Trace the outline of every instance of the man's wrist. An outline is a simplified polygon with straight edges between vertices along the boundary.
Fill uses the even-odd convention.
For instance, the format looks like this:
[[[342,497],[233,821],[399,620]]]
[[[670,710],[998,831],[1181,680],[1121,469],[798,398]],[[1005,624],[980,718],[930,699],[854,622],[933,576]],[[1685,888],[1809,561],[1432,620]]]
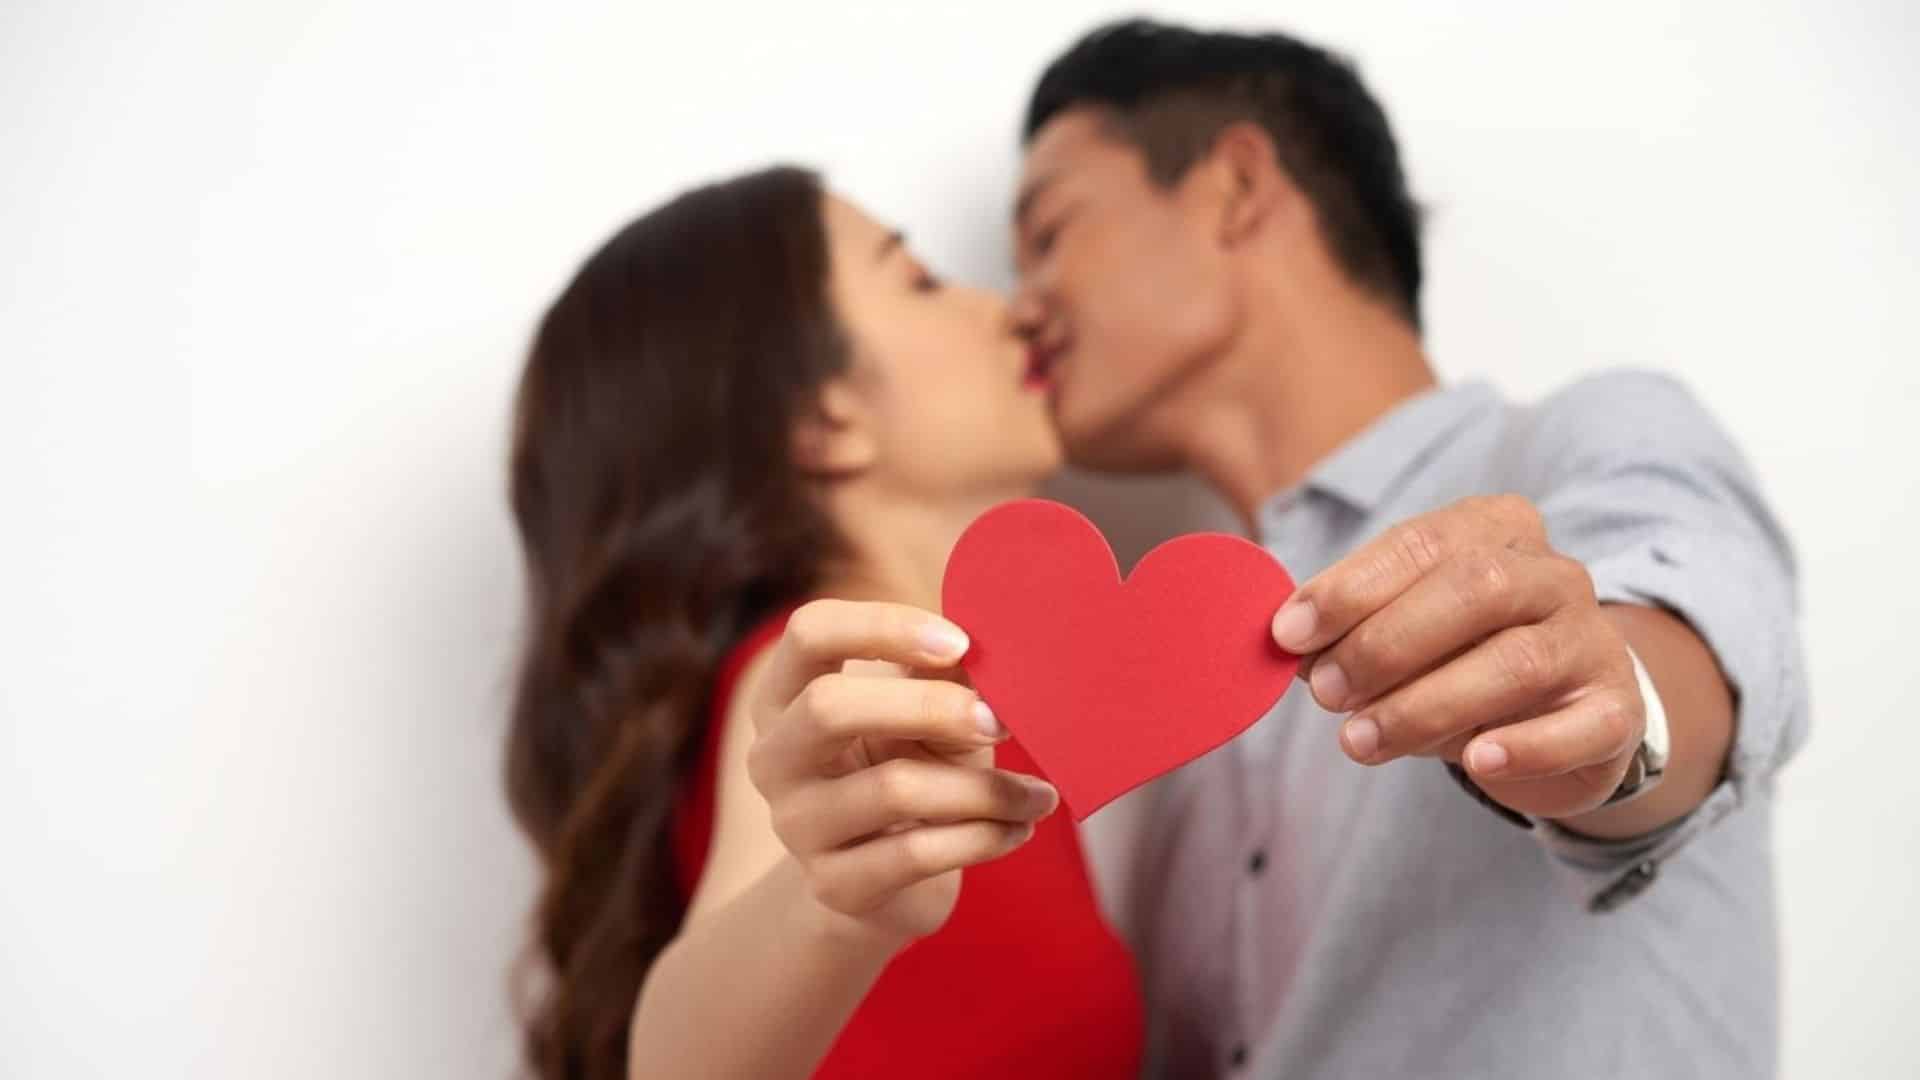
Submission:
[[[1707,645],[1681,617],[1665,609],[1634,604],[1608,604],[1602,606],[1645,667],[1663,705],[1669,734],[1669,756],[1661,784],[1646,796],[1561,819],[1556,822],[1570,832],[1603,842],[1643,837],[1694,812],[1721,781],[1733,734],[1733,694]]]
[[[1646,668],[1631,645],[1626,645],[1626,652],[1632,664],[1643,706],[1643,734],[1640,742],[1631,755],[1627,772],[1603,807],[1618,805],[1646,794],[1659,785],[1666,771],[1670,755],[1670,737],[1664,704]]]

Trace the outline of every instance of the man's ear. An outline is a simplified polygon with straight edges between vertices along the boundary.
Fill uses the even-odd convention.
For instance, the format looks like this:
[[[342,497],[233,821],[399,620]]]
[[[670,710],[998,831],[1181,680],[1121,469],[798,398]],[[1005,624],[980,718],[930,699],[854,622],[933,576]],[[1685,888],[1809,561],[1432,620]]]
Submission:
[[[847,376],[830,379],[821,389],[811,407],[805,410],[796,422],[792,443],[792,452],[803,473],[823,478],[841,477],[870,468],[879,454],[870,408]]]
[[[1291,220],[1303,209],[1303,198],[1280,162],[1271,136],[1256,123],[1241,121],[1228,125],[1216,136],[1208,157],[1223,189],[1220,207],[1220,241],[1234,246],[1274,225]]]

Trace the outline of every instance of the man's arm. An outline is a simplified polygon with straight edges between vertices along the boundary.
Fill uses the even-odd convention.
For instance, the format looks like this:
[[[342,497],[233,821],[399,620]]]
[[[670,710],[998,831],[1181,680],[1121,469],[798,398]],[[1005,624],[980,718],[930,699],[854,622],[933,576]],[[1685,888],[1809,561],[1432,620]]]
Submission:
[[[1306,584],[1275,620],[1276,640],[1313,657],[1303,668],[1323,705],[1352,714],[1340,737],[1350,756],[1370,764],[1416,753],[1457,761],[1495,803],[1547,823],[1535,832],[1551,851],[1605,892],[1620,869],[1638,867],[1640,874],[1769,784],[1774,772],[1806,737],[1807,690],[1797,631],[1796,573],[1791,548],[1736,447],[1683,387],[1662,375],[1611,372],[1575,384],[1517,418],[1500,448],[1497,484],[1528,495],[1470,499],[1404,523]],[[1643,730],[1644,705],[1626,648],[1629,642],[1649,674],[1669,724],[1670,758],[1663,782],[1633,800],[1600,809],[1623,775]]]

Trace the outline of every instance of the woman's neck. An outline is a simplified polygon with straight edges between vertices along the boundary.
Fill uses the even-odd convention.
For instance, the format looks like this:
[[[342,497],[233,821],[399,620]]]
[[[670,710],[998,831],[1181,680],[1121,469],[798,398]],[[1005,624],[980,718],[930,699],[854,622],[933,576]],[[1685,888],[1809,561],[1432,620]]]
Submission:
[[[946,563],[962,532],[981,513],[1000,502],[1029,495],[1029,490],[1008,492],[939,504],[881,499],[845,499],[835,509],[835,520],[850,551],[829,566],[815,594],[824,597],[904,603],[939,612]]]

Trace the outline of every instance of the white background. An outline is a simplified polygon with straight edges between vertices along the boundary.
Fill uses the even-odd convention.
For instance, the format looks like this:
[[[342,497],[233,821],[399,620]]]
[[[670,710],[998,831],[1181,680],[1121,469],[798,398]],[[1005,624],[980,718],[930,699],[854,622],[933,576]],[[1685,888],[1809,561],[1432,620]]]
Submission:
[[[519,577],[502,495],[503,418],[520,351],[538,311],[583,254],[626,217],[690,182],[781,157],[814,162],[875,211],[905,223],[943,271],[1003,284],[1016,115],[1043,60],[1110,9],[1090,4],[644,5],[97,3],[39,0],[0,12],[0,507],[0,1075],[233,1078],[504,1076],[514,1051],[503,986],[533,878],[498,791],[498,752]],[[1350,50],[1390,106],[1430,217],[1430,345],[1448,377],[1484,375],[1523,398],[1607,364],[1657,366],[1687,379],[1748,448],[1800,545],[1816,701],[1814,742],[1784,777],[1780,813],[1789,1077],[1915,1075],[1920,1053],[1911,1013],[1920,878],[1913,626],[1920,373],[1916,17],[1906,4],[1470,5],[1303,0],[1283,6],[1288,27]],[[1173,13],[1206,22],[1261,23],[1281,8],[1197,2]],[[1133,521],[1120,542],[1168,526]]]

